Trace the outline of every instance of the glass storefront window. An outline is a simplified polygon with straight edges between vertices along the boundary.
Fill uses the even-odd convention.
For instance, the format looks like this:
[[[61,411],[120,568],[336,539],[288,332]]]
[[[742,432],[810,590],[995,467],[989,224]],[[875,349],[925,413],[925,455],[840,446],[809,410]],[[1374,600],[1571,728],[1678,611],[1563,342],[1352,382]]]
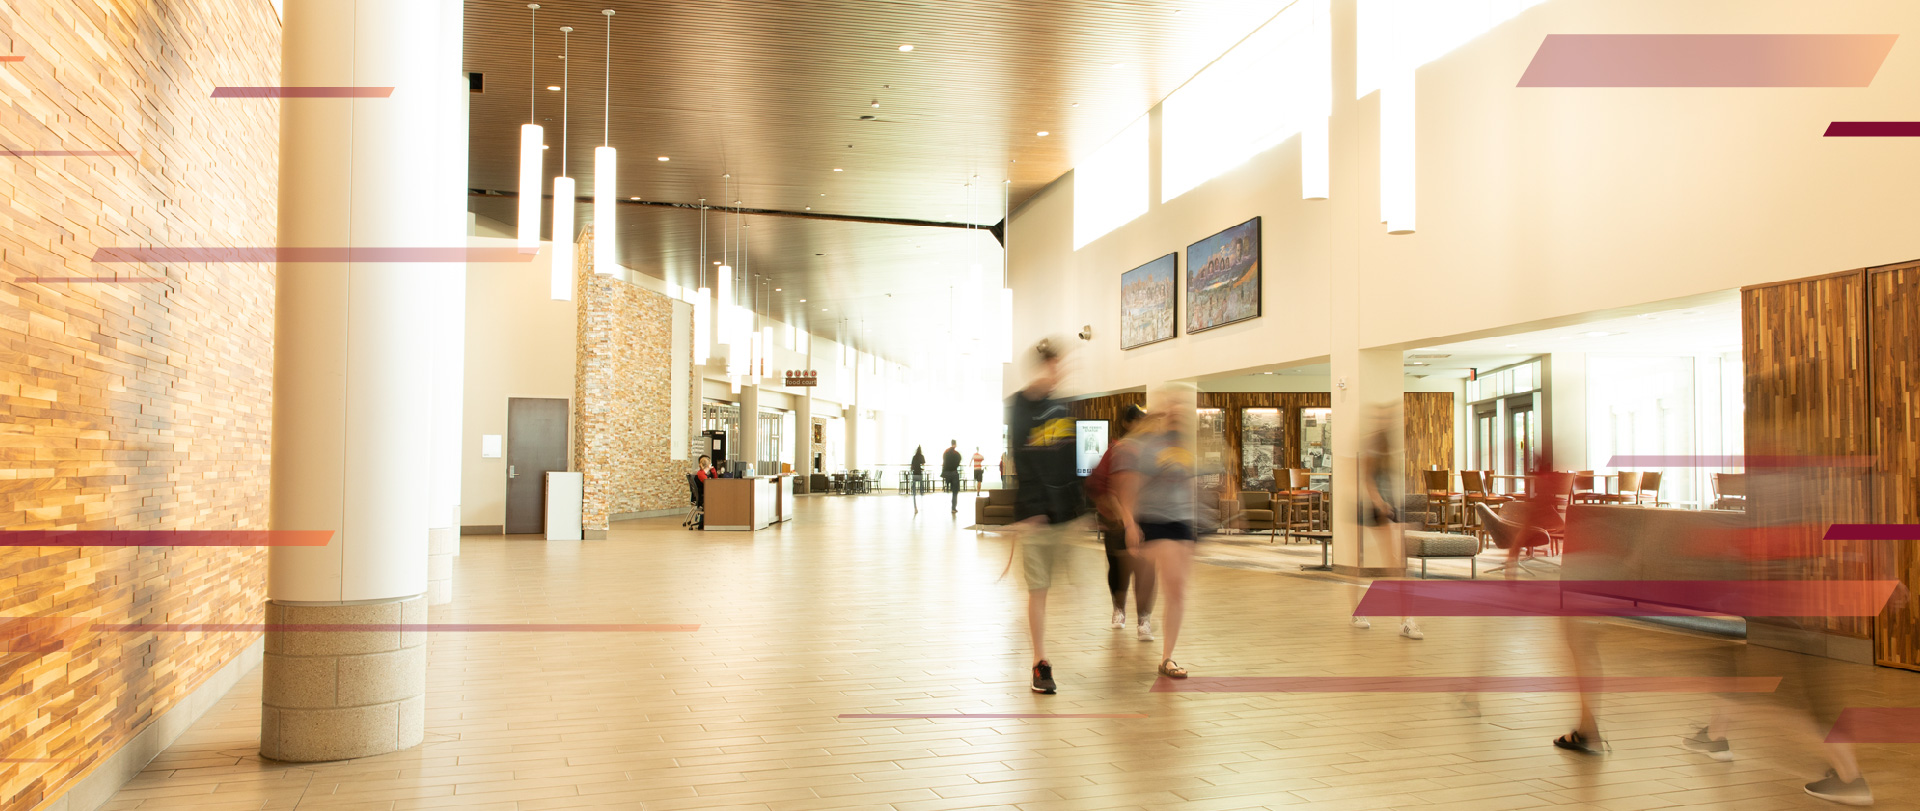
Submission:
[[[1284,443],[1285,439],[1280,410],[1275,408],[1246,408],[1241,411],[1242,437],[1241,490],[1275,490],[1275,468],[1285,465]]]
[[[1219,487],[1221,477],[1226,472],[1226,456],[1225,415],[1223,410],[1218,408],[1201,408],[1197,410],[1196,439],[1198,454],[1196,473],[1203,479],[1201,486],[1204,491],[1210,486]]]
[[[1331,424],[1332,408],[1302,408],[1301,413],[1301,441],[1300,466],[1310,472],[1313,489],[1326,490],[1331,487],[1333,434]]]

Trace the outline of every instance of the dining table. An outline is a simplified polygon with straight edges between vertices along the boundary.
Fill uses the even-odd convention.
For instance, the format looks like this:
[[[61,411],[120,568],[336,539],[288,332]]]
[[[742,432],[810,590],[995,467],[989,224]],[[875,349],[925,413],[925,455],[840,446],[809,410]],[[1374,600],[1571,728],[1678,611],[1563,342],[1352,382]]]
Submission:
[[[1512,495],[1524,494],[1526,482],[1532,476],[1528,474],[1494,474],[1489,478],[1505,482],[1505,494]],[[1593,475],[1596,480],[1605,480],[1605,492],[1612,493],[1617,493],[1618,473],[1609,473],[1603,474],[1597,473]]]

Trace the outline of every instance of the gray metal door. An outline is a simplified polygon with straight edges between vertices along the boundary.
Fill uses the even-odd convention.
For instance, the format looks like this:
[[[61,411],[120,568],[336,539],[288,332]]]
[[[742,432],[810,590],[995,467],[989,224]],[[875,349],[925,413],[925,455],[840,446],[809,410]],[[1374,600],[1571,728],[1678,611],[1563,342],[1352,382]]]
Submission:
[[[507,454],[508,472],[505,523],[505,534],[538,534],[544,532],[544,499],[545,471],[567,471],[567,437],[569,417],[569,401],[565,399],[533,398],[509,398],[509,422],[507,434]]]

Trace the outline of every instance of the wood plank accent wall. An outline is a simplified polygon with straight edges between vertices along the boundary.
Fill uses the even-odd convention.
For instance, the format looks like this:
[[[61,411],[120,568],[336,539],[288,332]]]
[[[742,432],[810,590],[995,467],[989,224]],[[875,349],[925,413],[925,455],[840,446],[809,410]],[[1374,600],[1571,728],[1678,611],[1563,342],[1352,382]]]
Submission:
[[[1404,456],[1406,467],[1405,493],[1419,493],[1424,491],[1424,483],[1419,481],[1420,472],[1436,466],[1442,470],[1454,468],[1455,434],[1454,394],[1450,392],[1407,392],[1404,396]]]
[[[1741,290],[1742,307],[1745,414],[1745,448],[1747,455],[1855,456],[1871,453],[1869,365],[1866,276],[1861,270]],[[1854,470],[1827,467],[1792,469],[1800,499],[1755,499],[1749,508],[1760,522],[1805,525],[1805,530],[1789,540],[1806,556],[1826,562],[1818,577],[1852,579],[1865,573],[1856,543],[1822,540],[1825,524],[1867,522],[1874,516],[1869,478]],[[1869,639],[1872,624],[1869,618],[1831,617],[1751,621],[1794,626],[1852,638]]]
[[[1232,475],[1227,476],[1223,494],[1230,496],[1241,489],[1242,408],[1282,408],[1285,431],[1283,457],[1297,464],[1301,444],[1300,409],[1332,407],[1330,392],[1201,392],[1198,397],[1199,408],[1219,408],[1225,410],[1226,464]],[[1405,437],[1409,470],[1423,469],[1431,463],[1447,468],[1452,465],[1455,438],[1453,395],[1449,392],[1409,392],[1405,394],[1407,420]],[[1127,404],[1145,405],[1145,395],[1136,391],[1074,401],[1069,405],[1074,418],[1084,420],[1104,419],[1112,422]]]
[[[9,84],[0,142],[20,150],[137,151],[137,156],[12,157],[0,162],[0,192],[11,209],[0,247],[0,527],[7,529],[267,529],[275,269],[261,264],[101,265],[91,261],[97,248],[113,246],[261,246],[275,243],[280,101],[208,98],[214,85],[277,85],[280,77],[280,26],[270,3],[249,0],[18,0],[0,18],[0,52],[25,58],[0,68]],[[259,633],[100,633],[59,621],[10,621],[0,670],[0,810],[30,809],[59,795],[252,645]],[[83,617],[98,623],[262,623],[267,549],[224,547],[47,548],[0,546],[0,616]],[[21,277],[113,277],[162,277],[138,284],[31,281]]]
[[[1920,523],[1920,400],[1914,393],[1920,386],[1920,261],[1869,269],[1867,273],[1872,398],[1873,442],[1879,458],[1875,492],[1875,521],[1883,523]],[[1920,554],[1918,541],[1872,543],[1868,552],[1877,577],[1898,577],[1907,587],[1905,600],[1890,604],[1874,622],[1874,657],[1878,664],[1920,671]]]

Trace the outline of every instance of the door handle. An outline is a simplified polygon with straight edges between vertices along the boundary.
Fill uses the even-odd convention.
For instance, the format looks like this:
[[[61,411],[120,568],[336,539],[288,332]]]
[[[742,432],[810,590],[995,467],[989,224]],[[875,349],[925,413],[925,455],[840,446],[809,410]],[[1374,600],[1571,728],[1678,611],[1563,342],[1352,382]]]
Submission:
[[[515,471],[515,467],[513,465],[509,465],[509,470],[508,474],[510,479],[517,478],[517,475]]]

